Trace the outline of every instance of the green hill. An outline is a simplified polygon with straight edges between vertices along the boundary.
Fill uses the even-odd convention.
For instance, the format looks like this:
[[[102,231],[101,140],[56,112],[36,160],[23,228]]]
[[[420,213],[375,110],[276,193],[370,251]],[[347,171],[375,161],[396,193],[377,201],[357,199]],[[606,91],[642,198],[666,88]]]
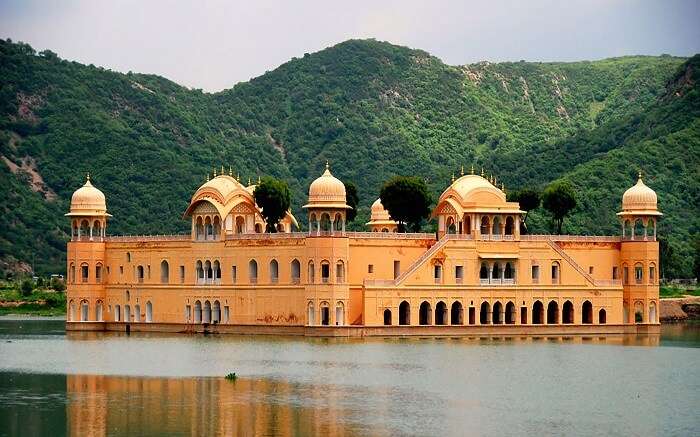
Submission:
[[[320,174],[327,158],[335,175],[358,185],[361,201],[356,227],[361,228],[383,181],[398,173],[425,176],[436,198],[460,166],[488,169],[510,188],[541,187],[555,178],[570,178],[579,189],[582,206],[567,226],[568,232],[617,233],[616,213],[623,190],[632,185],[638,168],[649,174],[648,183],[657,191],[665,217],[663,230],[675,251],[674,275],[690,276],[692,239],[698,236],[698,108],[696,59],[639,56],[571,63],[483,63],[450,67],[428,53],[371,40],[351,40],[314,54],[292,59],[273,71],[223,92],[211,94],[190,90],[156,75],[123,74],[60,59],[52,52],[37,53],[25,44],[0,41],[0,132],[1,176],[0,255],[7,268],[34,261],[38,271],[63,271],[68,226],[64,216],[71,192],[81,185],[88,170],[95,184],[106,193],[113,218],[109,233],[166,233],[187,231],[190,227],[181,217],[191,195],[214,167],[231,165],[244,181],[267,173],[287,180],[292,188],[296,215],[305,222],[301,209],[309,182]],[[532,231],[548,232],[548,222],[542,213],[533,214]]]

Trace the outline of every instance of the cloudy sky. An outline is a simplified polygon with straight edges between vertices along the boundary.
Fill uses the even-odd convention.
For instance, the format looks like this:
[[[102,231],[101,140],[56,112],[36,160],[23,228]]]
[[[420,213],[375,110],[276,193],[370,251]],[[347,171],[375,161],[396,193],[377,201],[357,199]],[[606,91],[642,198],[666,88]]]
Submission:
[[[50,49],[64,58],[117,70],[159,74],[186,86],[212,91],[218,91],[271,70],[293,57],[316,51],[351,38],[373,38],[425,50],[452,65],[488,60],[571,61],[634,54],[656,54],[690,55],[700,51],[700,0],[607,0],[447,1],[381,0],[325,1],[165,1],[155,0],[67,1],[0,0],[0,37],[28,42],[38,50]]]

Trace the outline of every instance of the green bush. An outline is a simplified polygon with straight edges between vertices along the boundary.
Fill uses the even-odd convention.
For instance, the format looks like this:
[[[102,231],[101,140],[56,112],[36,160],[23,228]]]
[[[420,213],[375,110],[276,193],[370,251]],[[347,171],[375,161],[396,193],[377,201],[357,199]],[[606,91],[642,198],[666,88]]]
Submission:
[[[20,287],[20,291],[22,296],[27,297],[31,294],[34,289],[34,285],[33,281],[29,279],[24,279],[26,280],[23,280]]]

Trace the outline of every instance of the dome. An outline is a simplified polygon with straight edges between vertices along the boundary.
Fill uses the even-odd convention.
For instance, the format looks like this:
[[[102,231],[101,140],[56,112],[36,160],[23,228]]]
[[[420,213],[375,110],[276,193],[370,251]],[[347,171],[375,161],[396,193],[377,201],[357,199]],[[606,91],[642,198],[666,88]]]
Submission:
[[[228,175],[222,174],[211,179],[198,188],[193,198],[203,191],[208,191],[213,190],[221,196],[221,199],[217,199],[223,204],[234,193],[244,187],[233,177]]]
[[[472,193],[479,191],[485,191],[493,194],[505,201],[505,195],[503,192],[482,176],[471,174],[462,176],[453,182],[443,194],[447,193],[448,191],[452,190],[458,194],[464,202],[469,201]]]
[[[642,214],[650,214],[658,213],[657,204],[657,196],[654,190],[645,185],[640,174],[637,183],[632,187],[625,191],[622,198],[622,205],[623,213],[630,213],[634,212]]]
[[[370,221],[365,225],[396,225],[397,223],[391,219],[390,215],[386,209],[383,206],[379,197],[371,206],[371,212]]]
[[[323,174],[312,182],[309,187],[308,204],[303,206],[306,207],[350,208],[346,203],[346,191],[343,182],[333,176],[330,171],[327,162],[326,168]]]
[[[88,174],[86,182],[83,186],[74,192],[71,199],[70,210],[69,216],[74,215],[78,215],[82,216],[89,215],[97,216],[108,215],[106,211],[106,199],[103,193],[92,185]]]

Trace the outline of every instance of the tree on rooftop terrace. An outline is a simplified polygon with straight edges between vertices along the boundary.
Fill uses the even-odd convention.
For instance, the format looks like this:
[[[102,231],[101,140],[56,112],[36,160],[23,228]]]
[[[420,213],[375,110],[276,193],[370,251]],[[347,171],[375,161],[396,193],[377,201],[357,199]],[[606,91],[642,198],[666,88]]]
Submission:
[[[357,188],[354,183],[347,181],[344,182],[346,193],[346,202],[352,209],[347,210],[346,215],[347,221],[350,222],[354,220],[357,214],[357,208],[359,201],[358,193],[357,192]]]
[[[575,191],[569,182],[564,180],[559,180],[552,183],[545,188],[542,197],[542,203],[544,208],[550,212],[556,226],[556,233],[561,235],[564,218],[577,206]]]
[[[254,198],[257,205],[262,209],[261,213],[266,222],[266,226],[267,232],[273,233],[277,232],[277,225],[282,218],[284,218],[290,207],[291,201],[291,194],[288,185],[285,181],[279,180],[272,177],[264,177],[254,190]]]
[[[541,195],[539,191],[533,189],[525,188],[521,190],[508,193],[508,201],[517,202],[519,203],[521,209],[526,212],[523,218],[523,227],[526,231],[527,227],[526,222],[529,212],[538,208],[541,203]]]
[[[390,217],[398,223],[399,232],[405,232],[407,224],[415,232],[420,231],[421,225],[424,219],[428,218],[430,211],[431,198],[426,184],[424,180],[418,177],[396,176],[385,183],[380,192],[381,203],[389,213]]]

